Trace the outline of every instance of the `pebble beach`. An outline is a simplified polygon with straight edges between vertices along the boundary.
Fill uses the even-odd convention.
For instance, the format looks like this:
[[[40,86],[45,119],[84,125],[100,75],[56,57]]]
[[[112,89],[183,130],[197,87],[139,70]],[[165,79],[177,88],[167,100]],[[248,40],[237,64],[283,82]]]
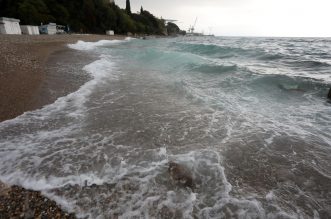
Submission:
[[[71,62],[79,59],[88,62],[90,58],[69,49],[66,44],[78,42],[80,40],[93,42],[101,40],[123,39],[123,36],[87,35],[56,35],[52,36],[46,35],[35,36],[19,35],[0,35],[0,122],[14,118],[26,112],[40,108],[47,104],[51,103],[59,97],[68,93],[81,85],[77,82],[74,87],[70,82],[66,83],[65,72],[64,70],[60,78],[60,74],[54,74],[53,69],[63,62]],[[45,197],[38,191],[34,191],[25,189],[16,185],[6,185],[0,181],[0,218],[75,218],[75,215],[64,211],[53,201]],[[49,91],[52,88],[52,96]]]
[[[141,40],[127,38],[123,40],[105,40],[77,38],[69,39],[77,36],[55,36],[46,42],[41,41],[43,35],[36,43],[28,43],[27,54],[36,49],[34,62],[40,65],[38,80],[29,81],[38,69],[26,71],[29,67],[7,67],[7,69],[22,69],[17,73],[26,76],[26,80],[17,76],[3,84],[7,86],[19,77],[19,84],[11,84],[15,89],[4,96],[13,98],[13,103],[21,103],[13,96],[17,89],[17,99],[31,91],[28,100],[32,110],[0,124],[0,180],[7,184],[3,189],[1,213],[4,218],[34,217],[39,218],[73,217],[84,218],[287,218],[331,218],[330,141],[330,101],[327,96],[330,89],[330,39],[322,38],[196,37],[184,37]],[[38,49],[39,45],[53,45],[54,51]],[[20,49],[25,44],[11,43]],[[27,62],[31,64],[33,55],[29,55]],[[31,85],[30,89],[22,90],[26,84]]]
[[[48,60],[51,55],[57,52],[70,50],[66,45],[70,43],[74,43],[79,40],[92,42],[105,39],[123,39],[123,36],[89,35],[57,35],[53,36],[45,35],[36,36],[18,35],[0,35],[0,118],[0,122],[6,120],[11,119],[27,111],[36,109],[50,102],[46,100],[42,103],[35,97],[40,96],[40,88],[42,83],[46,76]]]

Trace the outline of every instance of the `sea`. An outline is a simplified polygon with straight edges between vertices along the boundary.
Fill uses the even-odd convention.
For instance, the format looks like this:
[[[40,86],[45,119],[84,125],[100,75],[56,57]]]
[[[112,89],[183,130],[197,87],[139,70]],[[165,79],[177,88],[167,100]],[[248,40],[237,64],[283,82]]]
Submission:
[[[67,46],[80,53],[91,54],[96,58],[82,68],[66,72],[77,78],[87,78],[79,89],[38,110],[27,112],[17,118],[0,123],[0,180],[6,183],[19,185],[29,189],[37,190],[80,218],[229,218],[331,218],[331,101],[327,98],[331,83],[331,38],[265,38],[243,37],[178,37],[145,40],[128,38],[124,40],[89,42],[80,41]],[[195,187],[189,188],[173,180],[168,171],[169,162],[175,162],[191,173]]]

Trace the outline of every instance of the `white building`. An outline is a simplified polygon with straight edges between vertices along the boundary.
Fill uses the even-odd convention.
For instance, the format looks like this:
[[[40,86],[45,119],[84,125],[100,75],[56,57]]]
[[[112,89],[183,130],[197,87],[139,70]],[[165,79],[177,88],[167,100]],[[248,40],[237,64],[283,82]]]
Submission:
[[[43,25],[39,26],[39,30],[41,34],[44,34],[53,35],[57,33],[57,27],[55,23],[50,23],[46,25]]]
[[[21,29],[19,24],[20,20],[11,18],[1,17],[0,20],[0,33],[3,34],[21,34]]]
[[[22,25],[21,24],[21,29],[23,34],[30,35],[39,35],[39,30],[38,26]]]
[[[107,32],[106,30],[106,35],[110,35],[113,36],[114,35],[114,31],[112,30],[108,30]]]

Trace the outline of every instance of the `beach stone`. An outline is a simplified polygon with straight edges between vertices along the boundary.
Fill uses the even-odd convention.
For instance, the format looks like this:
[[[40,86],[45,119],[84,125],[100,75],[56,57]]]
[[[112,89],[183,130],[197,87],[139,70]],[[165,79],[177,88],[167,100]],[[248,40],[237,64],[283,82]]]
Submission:
[[[65,212],[57,205],[55,201],[50,200],[45,197],[43,197],[41,193],[37,191],[27,190],[21,187],[17,186],[8,186],[0,182],[1,187],[0,200],[0,219],[5,218],[22,218],[26,219],[39,218],[54,218],[73,219],[77,217],[72,213],[69,214]],[[58,213],[60,215],[58,218]]]
[[[183,165],[173,162],[169,162],[169,166],[168,171],[172,179],[178,184],[182,186],[191,188],[192,190],[194,187],[194,182],[193,177],[191,172],[188,168]]]
[[[0,182],[0,196],[8,196],[8,195],[11,190],[11,188],[3,183]]]

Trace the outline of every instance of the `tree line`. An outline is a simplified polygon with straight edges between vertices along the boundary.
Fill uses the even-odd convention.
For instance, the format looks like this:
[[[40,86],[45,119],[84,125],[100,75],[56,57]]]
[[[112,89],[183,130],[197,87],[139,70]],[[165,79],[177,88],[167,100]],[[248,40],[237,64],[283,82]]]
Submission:
[[[66,26],[68,25],[73,32],[88,33],[105,33],[105,30],[114,30],[116,34],[126,34],[128,33],[164,35],[168,32],[170,34],[175,34],[181,32],[176,24],[170,23],[166,26],[164,20],[156,17],[148,11],[141,8],[139,13],[132,13],[131,10],[130,1],[127,0],[125,9],[120,9],[115,3],[108,0],[0,0],[0,17],[6,17],[17,18],[21,20],[21,24],[26,25],[40,25],[41,23],[46,24],[51,22]]]

